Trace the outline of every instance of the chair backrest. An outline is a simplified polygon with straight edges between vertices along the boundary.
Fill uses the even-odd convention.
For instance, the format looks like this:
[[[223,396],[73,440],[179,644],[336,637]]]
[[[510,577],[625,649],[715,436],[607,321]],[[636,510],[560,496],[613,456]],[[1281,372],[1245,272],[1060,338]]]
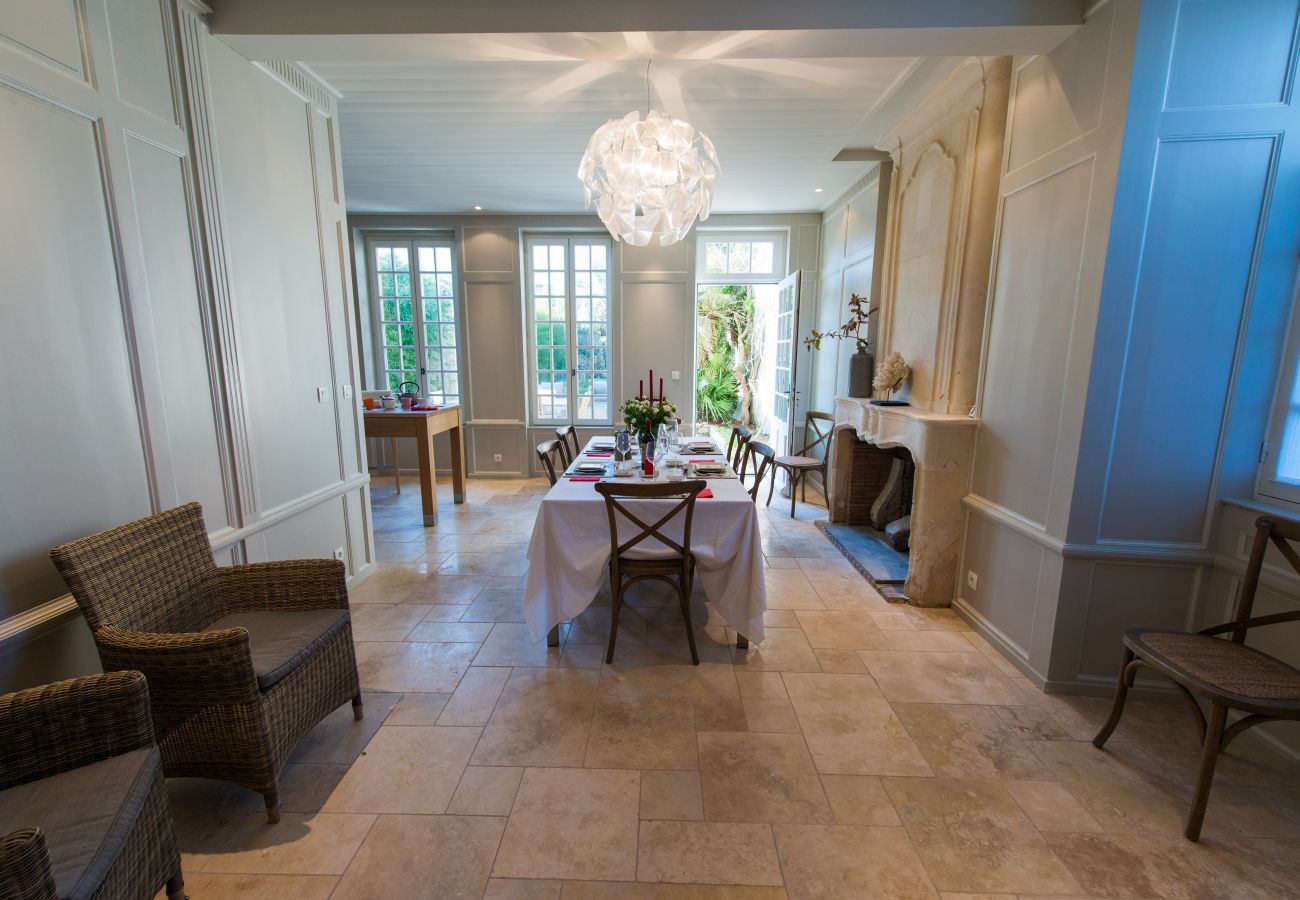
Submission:
[[[557,483],[556,458],[558,455],[562,461],[559,468],[562,473],[567,467],[567,461],[563,461],[562,444],[557,438],[537,444],[536,449],[536,455],[543,465],[551,486]]]
[[[753,436],[753,431],[747,427],[739,425],[733,425],[727,448],[727,460],[734,470],[740,473],[745,457],[745,448]]]
[[[746,466],[749,459],[757,458],[757,463],[754,472],[754,482],[748,493],[752,500],[756,502],[758,492],[764,477],[775,458],[775,450],[769,445],[757,440],[750,440],[746,446],[747,455],[746,460]]]
[[[566,466],[578,457],[580,447],[575,427],[571,424],[556,428],[555,432],[560,443],[561,451],[561,457],[565,462]]]
[[[825,458],[830,448],[830,438],[833,432],[834,422],[833,415],[823,412],[809,410],[806,415],[804,438],[804,445],[797,455],[804,456],[820,456]],[[821,446],[821,454],[813,453]]]
[[[600,482],[594,485],[595,490],[605,498],[611,541],[611,564],[617,569],[619,558],[646,541],[653,541],[670,551],[671,555],[663,558],[679,559],[684,567],[690,557],[691,533],[695,503],[699,493],[707,487],[705,480],[691,480],[673,483],[653,484],[619,484],[612,482]],[[625,504],[624,500],[660,500],[677,499],[678,503],[665,512],[660,513],[660,508],[654,508],[655,521],[646,523],[651,516],[640,510]],[[661,530],[679,515],[684,517],[681,541],[675,541]],[[639,530],[631,537],[620,542],[618,530],[620,516],[631,522]]]
[[[1274,545],[1296,573],[1300,575],[1300,556],[1291,544],[1300,542],[1300,521],[1261,516],[1256,521],[1256,532],[1232,622],[1241,622],[1250,618],[1267,550],[1270,543]],[[1231,640],[1241,643],[1246,639],[1246,630],[1233,632]]]
[[[199,503],[194,502],[55,547],[49,554],[93,630],[108,626],[139,632],[172,633],[201,630],[223,614],[202,595],[201,584],[216,567]]]

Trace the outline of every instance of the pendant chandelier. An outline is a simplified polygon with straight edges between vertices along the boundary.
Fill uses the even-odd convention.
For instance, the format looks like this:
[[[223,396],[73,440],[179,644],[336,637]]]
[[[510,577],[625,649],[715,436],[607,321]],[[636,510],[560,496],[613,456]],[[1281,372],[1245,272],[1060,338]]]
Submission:
[[[720,165],[712,142],[686,122],[649,107],[649,67],[647,63],[647,111],[644,121],[636,109],[620,119],[611,119],[593,133],[577,173],[584,186],[586,207],[596,206],[596,212],[613,237],[634,246],[648,245],[654,238],[664,247],[680,241],[697,221],[706,220],[710,213],[714,184]]]

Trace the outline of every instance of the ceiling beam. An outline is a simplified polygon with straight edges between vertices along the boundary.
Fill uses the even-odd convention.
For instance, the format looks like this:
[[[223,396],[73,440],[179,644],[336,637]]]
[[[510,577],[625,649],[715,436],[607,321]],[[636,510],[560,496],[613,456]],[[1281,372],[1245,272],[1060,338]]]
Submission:
[[[1083,19],[1083,0],[894,0],[707,0],[567,0],[563,3],[545,3],[534,0],[479,0],[457,3],[418,0],[278,0],[210,0],[214,11],[209,23],[214,33],[226,35],[305,35],[553,33],[576,32],[789,30],[794,29],[1034,28],[1081,25]]]

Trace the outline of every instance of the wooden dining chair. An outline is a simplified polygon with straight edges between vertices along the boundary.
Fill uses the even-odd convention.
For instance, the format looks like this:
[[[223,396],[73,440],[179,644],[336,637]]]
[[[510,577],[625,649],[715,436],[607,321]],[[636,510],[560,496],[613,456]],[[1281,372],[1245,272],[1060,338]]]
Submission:
[[[558,479],[556,461],[560,460],[559,470],[561,474],[568,468],[568,462],[564,460],[561,442],[557,438],[537,444],[535,453],[541,462],[551,485],[555,485]]]
[[[747,491],[752,501],[756,502],[757,496],[764,477],[776,457],[774,449],[769,445],[760,441],[751,439],[746,446],[746,466],[750,460],[755,460],[754,473],[754,483]]]
[[[747,459],[745,451],[746,446],[753,437],[753,432],[750,428],[737,424],[733,424],[727,448],[726,457],[728,463],[737,474],[743,483]]]
[[[1193,633],[1139,628],[1126,631],[1123,637],[1124,651],[1111,715],[1092,743],[1101,749],[1117,726],[1137,670],[1144,665],[1173,682],[1191,706],[1202,740],[1197,783],[1184,834],[1191,842],[1199,839],[1218,755],[1241,733],[1265,721],[1300,720],[1300,671],[1244,643],[1248,629],[1300,620],[1300,609],[1252,618],[1251,613],[1268,545],[1273,544],[1290,566],[1300,574],[1300,558],[1292,544],[1300,541],[1300,522],[1261,516],[1256,521],[1256,533],[1232,621]],[[1195,697],[1207,699],[1211,710],[1208,722]],[[1247,713],[1228,727],[1227,716],[1230,709]]]
[[[827,471],[831,436],[833,432],[834,417],[827,413],[816,411],[807,411],[805,422],[804,445],[796,454],[785,456],[776,456],[773,461],[775,469],[786,472],[789,482],[791,505],[791,518],[795,518],[796,504],[796,488],[802,488],[801,499],[806,500],[807,475],[820,472],[821,478],[820,489],[829,507],[829,499],[827,491]],[[776,481],[774,469],[767,504],[770,505]],[[814,454],[821,448],[821,457]]]
[[[678,595],[687,634],[693,664],[698,665],[699,659],[691,618],[690,609],[695,563],[691,550],[691,534],[695,501],[707,485],[702,479],[675,483],[655,484],[621,484],[601,482],[594,485],[595,490],[605,498],[611,540],[610,573],[612,612],[606,664],[612,664],[616,641],[619,617],[626,590],[639,581],[658,580],[668,584]],[[661,530],[679,516],[683,518],[681,541],[676,541]],[[641,504],[630,506],[623,500],[672,500],[679,501],[669,509]],[[628,520],[638,531],[627,540],[619,540],[620,517]]]
[[[560,444],[560,454],[566,467],[576,459],[580,451],[580,447],[575,427],[571,424],[556,428],[555,433]]]

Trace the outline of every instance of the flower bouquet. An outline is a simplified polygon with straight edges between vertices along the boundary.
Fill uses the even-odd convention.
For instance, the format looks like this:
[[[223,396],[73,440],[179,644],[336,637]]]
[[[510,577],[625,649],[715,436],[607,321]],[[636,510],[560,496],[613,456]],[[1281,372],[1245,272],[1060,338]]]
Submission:
[[[625,401],[620,410],[625,423],[638,431],[644,428],[647,421],[649,422],[653,433],[657,432],[657,428],[668,419],[676,417],[677,407],[672,403],[661,397],[657,399],[633,398]]]

